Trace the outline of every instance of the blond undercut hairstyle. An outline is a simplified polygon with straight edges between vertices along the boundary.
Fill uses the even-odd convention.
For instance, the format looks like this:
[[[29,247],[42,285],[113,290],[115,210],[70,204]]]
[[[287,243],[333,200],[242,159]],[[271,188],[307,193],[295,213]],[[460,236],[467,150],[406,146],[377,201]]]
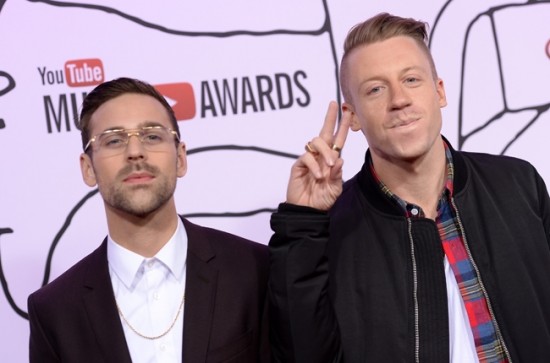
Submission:
[[[398,36],[407,36],[412,38],[420,47],[428,57],[434,81],[438,78],[433,58],[427,44],[428,42],[427,23],[410,18],[404,18],[385,13],[381,13],[363,22],[356,25],[350,29],[344,43],[344,54],[341,61],[340,72],[340,84],[344,99],[347,103],[351,101],[351,94],[348,88],[349,80],[347,57],[353,50],[361,46],[383,41]]]

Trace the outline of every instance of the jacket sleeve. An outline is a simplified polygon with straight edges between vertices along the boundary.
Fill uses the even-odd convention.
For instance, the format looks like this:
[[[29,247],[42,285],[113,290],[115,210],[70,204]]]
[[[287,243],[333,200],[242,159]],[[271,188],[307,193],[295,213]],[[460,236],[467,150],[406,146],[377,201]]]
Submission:
[[[29,353],[29,363],[40,362],[61,362],[60,358],[56,354],[48,338],[40,321],[40,318],[34,303],[33,295],[31,294],[28,299],[28,309],[30,328]]]
[[[550,197],[546,186],[544,181],[541,176],[537,173],[536,175],[537,179],[537,184],[541,215],[543,223],[547,238],[547,242],[550,249]]]
[[[259,352],[258,363],[271,363],[271,353],[269,339],[269,328],[270,324],[269,319],[269,311],[268,294],[266,294],[265,297],[261,321],[260,336]]]
[[[286,204],[281,204],[277,213],[271,216],[271,227],[274,232],[269,244],[270,256],[270,274],[269,287],[271,323],[271,330],[270,334],[271,348],[275,362],[294,363],[294,362],[315,363],[342,362],[339,332],[336,317],[328,293],[328,263],[325,252],[328,241],[329,216],[325,213],[314,209]]]

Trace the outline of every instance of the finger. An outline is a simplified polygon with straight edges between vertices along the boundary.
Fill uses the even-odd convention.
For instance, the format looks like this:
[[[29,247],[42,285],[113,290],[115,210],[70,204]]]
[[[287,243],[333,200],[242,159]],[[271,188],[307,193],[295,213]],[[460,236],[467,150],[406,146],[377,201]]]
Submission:
[[[340,152],[344,146],[349,131],[351,120],[351,112],[347,110],[343,112],[342,120],[341,118],[336,134],[332,143],[333,149],[334,151],[334,147],[341,149],[336,151]]]
[[[312,143],[311,142],[307,142],[305,145],[305,151],[312,154],[314,156],[320,155],[319,154],[319,152],[315,150]]]
[[[315,156],[319,157],[323,159],[326,165],[333,166],[335,161],[335,155],[332,151],[334,150],[331,147],[332,145],[328,143],[321,137],[315,137],[309,144],[310,148],[314,150],[316,154]]]
[[[324,139],[327,143],[331,143],[333,139],[336,123],[338,111],[338,104],[334,101],[330,101],[328,108],[323,125],[323,126],[319,135],[322,139]]]
[[[344,160],[340,158],[335,162],[334,168],[333,166],[330,170],[330,179],[333,180],[342,180],[343,176],[343,168]]]
[[[307,172],[311,173],[314,179],[318,180],[323,178],[323,166],[318,162],[322,159],[316,157],[310,153],[305,153],[296,161],[295,166],[297,169],[301,169],[301,173],[305,174]]]

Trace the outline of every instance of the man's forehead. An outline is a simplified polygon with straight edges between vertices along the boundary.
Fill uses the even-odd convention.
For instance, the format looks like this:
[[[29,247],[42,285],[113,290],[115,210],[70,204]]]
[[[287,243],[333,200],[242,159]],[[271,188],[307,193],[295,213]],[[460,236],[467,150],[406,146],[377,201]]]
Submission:
[[[354,71],[359,71],[363,73],[375,73],[380,69],[386,70],[387,69],[403,70],[408,69],[423,69],[430,66],[429,56],[427,55],[413,38],[400,36],[391,38],[386,40],[359,46],[351,51],[346,58],[346,66]]]
[[[142,129],[147,127],[156,126],[161,126],[168,127],[165,123],[157,121],[149,120],[143,121],[137,121],[132,123],[130,122],[123,122],[117,123],[102,130],[99,130],[99,132],[103,132],[109,130],[135,130]]]
[[[138,94],[124,94],[108,101],[103,104],[91,115],[90,122],[91,131],[95,134],[104,130],[118,128],[131,129],[149,126],[161,125],[169,128],[171,125],[168,113],[161,103],[151,96]]]

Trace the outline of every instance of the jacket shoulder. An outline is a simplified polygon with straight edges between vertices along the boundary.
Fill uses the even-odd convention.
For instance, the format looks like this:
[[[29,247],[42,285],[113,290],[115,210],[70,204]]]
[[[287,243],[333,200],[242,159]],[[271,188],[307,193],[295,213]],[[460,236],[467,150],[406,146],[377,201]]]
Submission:
[[[505,180],[512,181],[540,179],[538,172],[532,164],[525,160],[510,156],[468,152],[459,152],[457,153],[471,173],[477,177],[486,177],[496,181],[503,182]],[[456,172],[462,172],[460,169]]]
[[[505,167],[528,168],[533,168],[532,164],[525,160],[516,157],[505,155],[498,155],[485,153],[462,151],[455,152],[471,163],[496,168]]]
[[[494,155],[481,153],[463,152],[458,152],[455,164],[455,187],[457,195],[468,190],[477,190],[484,194],[491,194],[502,197],[512,195],[518,197],[521,195],[524,199],[535,203],[548,198],[544,181],[536,169],[532,164],[525,160],[509,156]]]
[[[42,302],[46,303],[59,301],[64,298],[68,298],[73,295],[75,291],[83,286],[86,274],[92,269],[97,269],[103,265],[107,266],[106,251],[106,247],[102,245],[71,267],[66,271],[53,280],[32,293],[29,298],[38,303]]]
[[[215,254],[216,258],[220,258],[224,260],[233,260],[239,263],[259,263],[264,266],[268,266],[268,249],[266,245],[223,231],[214,228],[198,225],[191,222],[186,219],[183,219],[190,245],[190,251],[198,249],[204,251],[204,244],[209,245]],[[201,243],[203,246],[197,246]]]

